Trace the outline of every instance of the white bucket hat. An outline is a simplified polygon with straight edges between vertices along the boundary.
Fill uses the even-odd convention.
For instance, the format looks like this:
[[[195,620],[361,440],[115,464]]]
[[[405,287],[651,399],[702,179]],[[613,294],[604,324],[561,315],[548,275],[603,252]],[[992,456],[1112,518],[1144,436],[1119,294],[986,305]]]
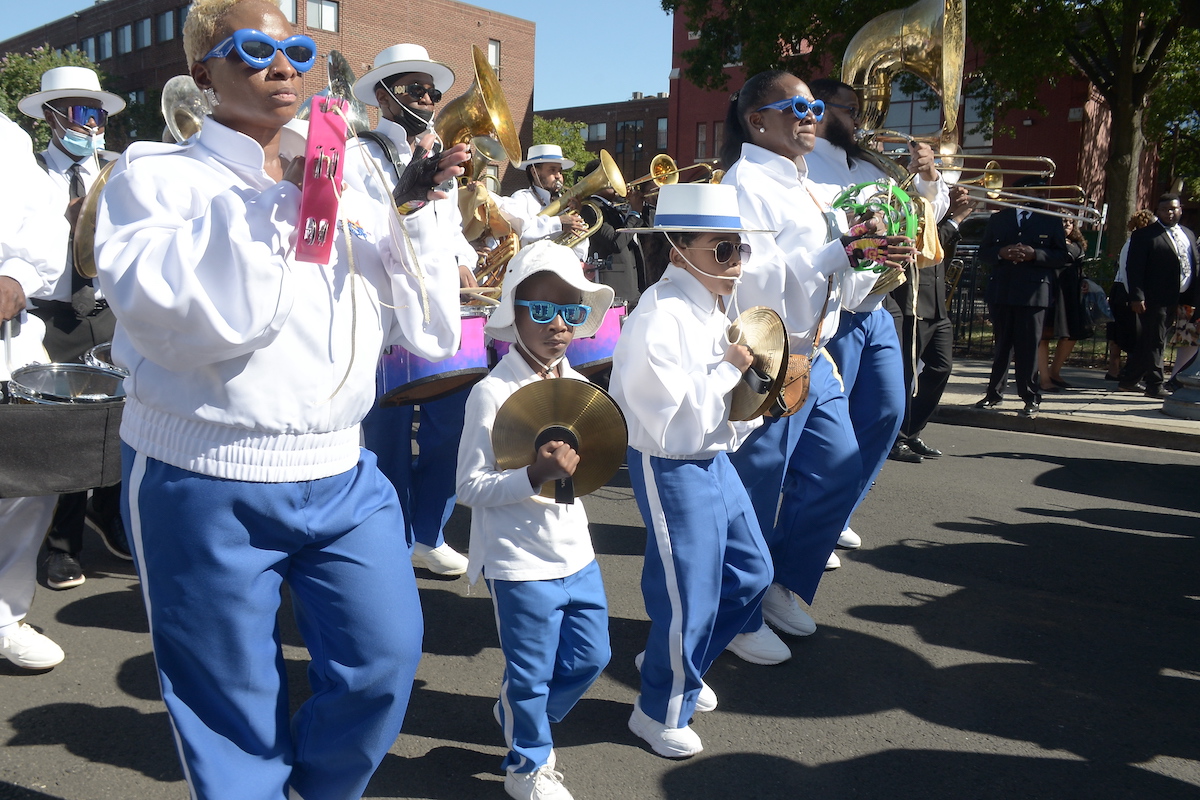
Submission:
[[[560,163],[564,170],[574,167],[576,162],[564,157],[560,145],[544,144],[542,145],[533,145],[528,149],[527,159],[519,164],[517,168],[524,169],[533,164],[548,163]]]
[[[47,70],[41,77],[41,90],[22,99],[18,104],[19,110],[28,116],[37,119],[44,119],[43,104],[57,99],[82,97],[97,100],[108,114],[118,113],[125,108],[127,102],[118,95],[102,90],[96,72],[86,67],[72,66],[63,66]]]
[[[581,302],[591,308],[587,321],[573,329],[575,338],[583,338],[595,335],[615,297],[612,287],[589,281],[585,277],[578,258],[571,249],[543,239],[521,249],[508,265],[504,279],[500,301],[485,325],[485,333],[500,341],[516,342],[514,301],[517,288],[526,279],[539,272],[552,272],[581,292]]]
[[[660,188],[653,228],[625,228],[618,231],[632,233],[677,232],[775,233],[768,230],[753,230],[744,228],[741,220],[736,187],[730,185],[703,183],[680,183],[664,185]]]
[[[415,44],[398,44],[384,50],[375,57],[373,68],[356,81],[353,87],[353,96],[363,103],[372,106],[379,106],[375,94],[375,85],[382,80],[405,73],[418,72],[429,74],[433,78],[435,88],[443,93],[450,89],[455,79],[453,71],[445,64],[430,59],[426,48]]]

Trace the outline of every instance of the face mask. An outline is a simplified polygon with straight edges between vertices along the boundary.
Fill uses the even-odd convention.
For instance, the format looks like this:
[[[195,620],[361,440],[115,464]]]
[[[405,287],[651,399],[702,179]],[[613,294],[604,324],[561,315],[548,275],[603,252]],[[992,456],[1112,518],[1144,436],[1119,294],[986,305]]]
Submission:
[[[64,130],[60,138],[63,147],[71,154],[78,157],[87,157],[92,155],[103,148],[105,142],[104,133],[100,132],[92,134],[83,134],[70,130]]]
[[[432,128],[433,110],[413,109],[400,102],[392,90],[388,89],[389,94],[401,108],[403,112],[398,120],[393,120],[402,127],[410,137],[417,136]]]

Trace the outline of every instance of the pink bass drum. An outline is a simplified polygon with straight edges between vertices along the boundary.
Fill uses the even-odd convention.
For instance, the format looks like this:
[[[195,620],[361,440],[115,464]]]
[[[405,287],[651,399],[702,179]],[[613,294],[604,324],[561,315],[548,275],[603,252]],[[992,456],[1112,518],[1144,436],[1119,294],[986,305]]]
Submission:
[[[432,362],[398,347],[389,348],[382,357],[377,372],[378,402],[383,407],[416,404],[436,400],[471,386],[488,374],[488,357],[484,334],[487,313],[478,309],[462,307],[460,311],[462,328],[459,350],[453,357],[437,362]]]

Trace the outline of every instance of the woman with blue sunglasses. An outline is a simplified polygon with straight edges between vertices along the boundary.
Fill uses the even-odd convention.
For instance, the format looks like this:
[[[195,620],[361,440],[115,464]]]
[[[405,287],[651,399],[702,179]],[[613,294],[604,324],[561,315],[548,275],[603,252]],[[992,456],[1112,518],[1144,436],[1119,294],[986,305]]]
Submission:
[[[119,319],[112,357],[131,371],[122,429],[126,520],[152,632],[157,668],[192,798],[247,799],[359,797],[400,730],[420,654],[422,620],[396,493],[360,443],[360,422],[375,401],[375,367],[383,346],[401,346],[434,361],[458,350],[458,269],[415,264],[391,233],[394,210],[348,188],[342,194],[329,265],[294,261],[304,164],[280,157],[280,132],[299,107],[302,72],[317,58],[311,39],[294,36],[276,4],[261,0],[196,0],[185,24],[184,44],[193,80],[216,101],[198,136],[184,145],[134,144],[115,167],[97,214],[97,261],[102,286]],[[276,617],[285,580],[312,660],[308,672],[313,693],[292,719]],[[410,190],[422,199],[437,197],[429,187],[462,172],[465,147],[438,161],[415,166]]]
[[[742,222],[746,228],[770,230],[775,234],[746,234],[755,256],[744,268],[738,296],[742,307],[765,305],[779,312],[789,332],[789,353],[811,356],[810,389],[802,406],[794,407],[792,415],[766,420],[730,458],[747,488],[771,551],[776,579],[763,598],[762,610],[727,647],[744,660],[761,664],[778,663],[790,657],[789,647],[762,621],[794,636],[814,633],[816,625],[795,596],[811,601],[829,556],[857,495],[858,477],[862,472],[845,396],[833,364],[823,347],[839,328],[839,307],[865,299],[878,275],[855,271],[863,254],[894,269],[911,249],[904,239],[882,236],[874,220],[856,220],[853,226],[821,199],[825,193],[809,182],[805,156],[815,149],[817,123],[826,110],[798,77],[778,70],[757,74],[732,96],[726,121],[722,159],[729,169],[722,182],[737,187]]]

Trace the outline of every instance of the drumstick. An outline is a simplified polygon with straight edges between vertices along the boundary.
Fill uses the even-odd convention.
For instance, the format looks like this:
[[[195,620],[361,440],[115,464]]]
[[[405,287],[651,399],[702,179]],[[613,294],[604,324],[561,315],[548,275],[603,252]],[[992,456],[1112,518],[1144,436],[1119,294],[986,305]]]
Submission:
[[[479,300],[491,305],[499,306],[499,301],[497,297],[501,291],[499,287],[460,287],[460,295]]]

